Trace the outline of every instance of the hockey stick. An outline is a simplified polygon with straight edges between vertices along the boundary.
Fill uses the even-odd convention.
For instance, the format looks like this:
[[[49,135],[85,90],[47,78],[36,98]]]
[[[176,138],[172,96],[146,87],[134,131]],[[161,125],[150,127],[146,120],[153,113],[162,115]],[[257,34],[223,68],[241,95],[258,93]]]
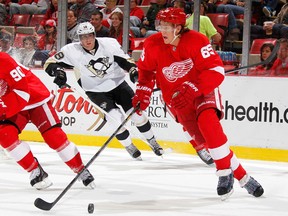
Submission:
[[[54,201],[50,203],[40,198],[38,198],[34,201],[34,205],[38,208],[42,210],[49,211],[67,192],[77,180],[85,169],[82,169],[74,178],[66,187]],[[94,161],[107,146],[116,135],[129,120],[134,113],[139,109],[139,105],[136,107],[132,110],[132,111],[121,124],[116,130],[108,139],[103,145],[96,153],[88,162],[85,166],[86,170]]]
[[[269,57],[265,60],[261,62],[245,66],[242,67],[229,70],[226,71],[225,74],[234,73],[232,72],[238,71],[249,68],[255,67],[261,65],[267,64],[271,62],[275,57],[277,54],[278,50],[280,46],[280,43],[277,41]]]

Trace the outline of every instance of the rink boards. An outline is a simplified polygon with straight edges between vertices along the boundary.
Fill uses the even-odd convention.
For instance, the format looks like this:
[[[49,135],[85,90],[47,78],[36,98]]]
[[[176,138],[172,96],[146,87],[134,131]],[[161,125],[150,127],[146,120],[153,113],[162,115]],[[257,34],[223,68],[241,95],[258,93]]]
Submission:
[[[222,94],[222,100],[225,116],[221,122],[228,137],[231,146],[239,158],[267,160],[288,162],[288,143],[285,135],[288,131],[288,98],[286,94],[288,91],[287,78],[265,77],[247,77],[227,76],[220,89]],[[95,108],[90,103],[85,100],[83,92],[78,86],[72,72],[68,71],[68,83],[80,92],[74,92],[69,89],[58,89],[53,82],[53,78],[49,77],[43,70],[32,70],[45,84],[55,96],[53,100],[53,104],[59,114],[65,131],[68,135],[70,139],[79,145],[102,145],[115,130],[106,125],[98,131],[103,120]],[[160,92],[158,91],[153,93],[150,105],[146,112],[150,120],[156,136],[160,143],[166,148],[171,147],[178,153],[195,154],[195,151],[187,141],[182,131],[181,126],[174,121],[162,104],[159,96]],[[21,139],[33,141],[43,141],[41,136],[32,124],[29,123],[21,135]],[[133,142],[141,149],[149,149],[146,145],[135,128],[130,121],[127,126],[132,132]],[[109,145],[110,147],[121,148],[121,146],[115,138]],[[133,88],[135,84],[130,84]]]

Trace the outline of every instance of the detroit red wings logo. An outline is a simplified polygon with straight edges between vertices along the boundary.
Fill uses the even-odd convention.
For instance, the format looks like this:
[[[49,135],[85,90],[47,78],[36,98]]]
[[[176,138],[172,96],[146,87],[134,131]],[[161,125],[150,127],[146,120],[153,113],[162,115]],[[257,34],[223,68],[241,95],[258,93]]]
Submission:
[[[163,71],[164,77],[170,82],[175,82],[178,78],[182,78],[184,76],[192,69],[194,64],[191,58],[185,60],[180,62],[176,62],[172,63],[169,67],[164,67],[162,71]]]

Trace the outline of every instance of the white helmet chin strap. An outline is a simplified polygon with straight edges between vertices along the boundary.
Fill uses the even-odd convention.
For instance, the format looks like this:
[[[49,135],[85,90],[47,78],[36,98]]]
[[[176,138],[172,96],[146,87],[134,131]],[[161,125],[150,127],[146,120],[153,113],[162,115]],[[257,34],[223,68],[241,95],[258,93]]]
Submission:
[[[176,35],[176,29],[174,29],[174,36],[173,40],[168,44],[171,44],[172,46],[172,44],[180,35],[181,34]]]

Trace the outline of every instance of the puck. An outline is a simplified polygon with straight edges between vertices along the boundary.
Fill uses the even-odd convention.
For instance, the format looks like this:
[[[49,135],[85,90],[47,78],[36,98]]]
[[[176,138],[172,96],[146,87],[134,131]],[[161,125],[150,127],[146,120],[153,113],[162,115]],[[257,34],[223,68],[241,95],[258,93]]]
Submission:
[[[91,214],[94,212],[94,204],[93,203],[89,203],[88,208],[88,213]]]

